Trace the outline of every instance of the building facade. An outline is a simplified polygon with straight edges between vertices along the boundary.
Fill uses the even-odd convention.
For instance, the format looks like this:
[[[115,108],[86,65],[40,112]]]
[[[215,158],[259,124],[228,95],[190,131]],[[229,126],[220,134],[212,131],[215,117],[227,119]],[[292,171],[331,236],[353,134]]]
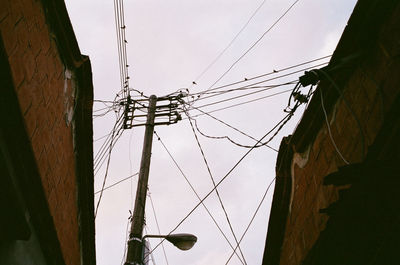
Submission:
[[[63,0],[5,0],[0,2],[0,64],[1,68],[0,125],[0,168],[2,183],[0,194],[0,204],[2,215],[0,223],[0,264],[95,264],[95,255],[93,193],[92,113],[93,91],[90,61],[88,57],[81,55]]]
[[[277,177],[263,260],[263,265],[298,265],[399,264],[397,252],[400,247],[400,194],[398,190],[400,182],[400,74],[400,5],[398,1],[359,0],[350,18],[328,67],[312,72],[312,77],[318,82],[318,86],[298,126],[292,135],[284,138],[281,144],[276,167]]]

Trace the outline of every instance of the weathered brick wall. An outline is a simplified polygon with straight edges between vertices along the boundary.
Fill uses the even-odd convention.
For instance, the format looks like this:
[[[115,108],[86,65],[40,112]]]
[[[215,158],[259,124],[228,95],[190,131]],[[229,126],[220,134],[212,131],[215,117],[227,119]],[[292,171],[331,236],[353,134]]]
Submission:
[[[47,23],[41,1],[27,0],[1,0],[0,5],[0,28],[10,65],[15,88],[17,92],[27,131],[30,138],[35,157],[56,229],[64,257],[65,263],[71,265],[80,264],[80,252],[78,240],[78,229],[75,168],[72,132],[72,127],[68,122],[67,115],[73,103],[73,77],[69,76],[61,59],[51,32]]]
[[[381,30],[379,34],[378,44],[374,47],[373,52],[367,55],[353,73],[344,88],[343,96],[354,113],[353,115],[343,99],[339,99],[332,112],[327,114],[334,141],[345,159],[351,163],[361,162],[380,129],[384,120],[385,114],[392,106],[393,100],[399,95],[400,87],[400,18],[400,12],[398,7]],[[322,185],[323,178],[345,164],[336,151],[329,136],[326,123],[325,123],[305,153],[294,155],[292,165],[293,188],[289,214],[287,221],[285,235],[281,255],[280,265],[296,265],[302,262],[324,228],[328,219],[326,214],[319,213],[319,210],[325,208],[338,199],[338,189],[331,186]],[[354,115],[359,119],[361,127],[357,124]],[[363,155],[363,145],[365,145],[365,150]],[[318,110],[322,112],[322,108]]]

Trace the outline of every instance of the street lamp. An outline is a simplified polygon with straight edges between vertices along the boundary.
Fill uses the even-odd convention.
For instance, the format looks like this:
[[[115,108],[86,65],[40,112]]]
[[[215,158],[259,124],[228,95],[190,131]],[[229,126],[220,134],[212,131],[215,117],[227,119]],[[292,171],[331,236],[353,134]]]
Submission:
[[[143,237],[143,241],[146,238],[164,238],[178,248],[182,250],[188,250],[192,248],[193,246],[197,241],[197,237],[191,234],[183,233],[178,233],[180,234],[160,235],[146,235]]]

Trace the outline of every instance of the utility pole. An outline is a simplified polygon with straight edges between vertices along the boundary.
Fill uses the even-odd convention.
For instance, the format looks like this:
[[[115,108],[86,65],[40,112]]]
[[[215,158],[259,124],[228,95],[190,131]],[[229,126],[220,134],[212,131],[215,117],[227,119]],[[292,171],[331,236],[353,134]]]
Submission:
[[[143,148],[138,182],[133,217],[132,215],[131,229],[129,234],[128,247],[125,264],[126,265],[142,264],[142,248],[143,246],[142,241],[144,222],[145,205],[148,186],[149,169],[150,165],[152,144],[155,121],[154,123],[157,99],[155,95],[149,97],[149,103],[147,117],[147,121],[145,125],[145,131]]]

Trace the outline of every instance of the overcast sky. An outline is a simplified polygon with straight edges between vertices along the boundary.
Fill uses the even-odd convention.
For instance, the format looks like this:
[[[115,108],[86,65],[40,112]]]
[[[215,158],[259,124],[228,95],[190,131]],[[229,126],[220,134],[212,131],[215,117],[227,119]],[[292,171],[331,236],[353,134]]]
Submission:
[[[189,88],[192,93],[206,90],[227,71],[237,59],[241,57],[296,0],[266,0],[249,24],[221,57],[200,79],[196,79],[203,71],[227,46],[247,22],[256,9],[262,4],[263,0],[185,0],[159,0],[137,1],[124,1],[127,48],[131,87],[150,95],[162,96],[183,88]],[[331,54],[334,50],[354,6],[356,0],[300,0],[293,7],[216,85],[222,85],[250,78]],[[117,45],[114,17],[113,0],[65,0],[82,54],[90,55],[92,65],[95,99],[113,101],[120,87]],[[277,153],[266,146],[253,150],[225,180],[218,189],[237,238],[241,237],[275,174],[274,170]],[[154,139],[149,185],[149,189],[162,235],[168,234],[199,201],[158,140]],[[98,265],[120,264],[123,258],[129,212],[133,205],[137,181],[135,177],[105,191],[96,217],[96,248]],[[224,265],[233,251],[201,205],[176,231],[196,234],[198,242],[191,250],[183,252],[165,242],[164,246],[169,264]],[[185,119],[175,125],[155,127],[157,132],[200,196],[203,197],[214,187],[196,142],[189,121]],[[290,92],[213,113],[216,117],[256,138],[260,138],[285,116],[284,112]],[[137,172],[139,167],[144,129],[140,127],[124,131],[113,149],[106,186]],[[209,139],[198,136],[216,183],[220,180],[248,150],[234,145],[225,139]],[[247,264],[261,264],[273,191],[272,186],[253,223],[243,239],[241,246]],[[242,144],[251,145],[255,142],[207,116],[201,116],[197,118],[199,129],[212,136],[228,136]],[[217,197],[213,194],[204,202],[232,244],[234,240]],[[109,133],[115,123],[115,114],[111,113],[93,120],[95,140]],[[203,108],[205,112],[290,89],[295,85],[290,85],[277,88],[250,96]],[[283,136],[291,134],[304,109],[302,107],[269,145],[277,149]],[[147,234],[159,234],[149,198],[146,210]],[[154,251],[154,264],[167,264],[161,246]],[[104,179],[105,166],[95,175],[95,191],[99,190]],[[198,102],[197,106],[209,102],[213,102],[245,93],[238,92]],[[300,73],[263,84],[279,84],[297,79]],[[103,143],[102,139],[94,142],[96,154]],[[233,257],[229,264],[242,264],[237,257]],[[94,111],[104,107],[101,103],[94,103]],[[286,72],[279,72],[275,76],[302,69],[299,67]],[[305,66],[311,66],[328,60],[322,60]],[[160,241],[152,240],[151,246],[155,246]]]

